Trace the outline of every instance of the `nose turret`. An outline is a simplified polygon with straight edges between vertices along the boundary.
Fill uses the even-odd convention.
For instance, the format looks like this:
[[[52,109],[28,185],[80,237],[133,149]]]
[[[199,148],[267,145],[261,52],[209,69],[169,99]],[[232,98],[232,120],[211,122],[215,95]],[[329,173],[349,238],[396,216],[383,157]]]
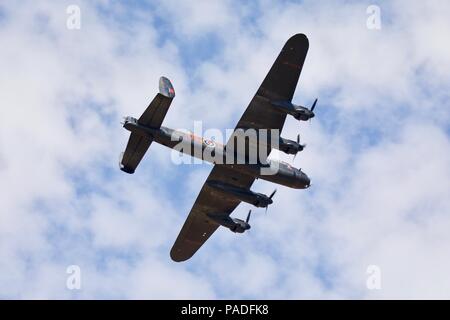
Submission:
[[[311,181],[309,177],[305,174],[305,185],[307,189],[311,184]]]
[[[297,186],[302,189],[309,188],[311,181],[309,177],[303,172],[299,169],[296,175],[297,177]]]

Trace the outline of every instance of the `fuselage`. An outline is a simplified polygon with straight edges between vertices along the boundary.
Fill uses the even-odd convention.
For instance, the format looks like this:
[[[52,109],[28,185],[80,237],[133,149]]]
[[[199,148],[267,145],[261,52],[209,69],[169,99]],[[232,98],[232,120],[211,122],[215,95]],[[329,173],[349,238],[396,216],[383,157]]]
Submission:
[[[128,130],[139,134],[153,141],[180,152],[211,163],[224,165],[229,167],[238,172],[278,184],[297,189],[302,189],[310,187],[310,180],[306,174],[299,169],[295,168],[288,164],[283,162],[272,160],[266,162],[258,161],[251,161],[244,155],[236,151],[228,152],[225,146],[212,140],[189,133],[161,126],[160,128],[151,128],[139,124],[135,118],[127,117],[123,126]]]

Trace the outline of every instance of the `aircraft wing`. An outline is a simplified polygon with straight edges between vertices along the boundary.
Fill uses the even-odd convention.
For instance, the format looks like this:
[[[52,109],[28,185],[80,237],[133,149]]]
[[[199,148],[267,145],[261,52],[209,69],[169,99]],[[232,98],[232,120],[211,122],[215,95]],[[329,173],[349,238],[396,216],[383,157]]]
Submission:
[[[217,164],[213,168],[202,188],[170,252],[171,258],[175,261],[179,262],[189,259],[203,245],[219,226],[219,225],[207,217],[207,213],[220,213],[230,215],[241,201],[207,185],[207,181],[220,181],[232,185],[245,188],[250,188],[256,178],[238,173],[227,165]]]
[[[301,33],[289,38],[266,77],[238,123],[235,129],[277,129],[281,131],[287,114],[277,111],[270,105],[270,101],[277,100],[291,101],[298,81],[309,46],[307,37]],[[229,215],[239,205],[240,201],[210,187],[205,182],[176,241],[171,250],[171,258],[175,261],[183,261],[189,259],[207,240],[219,226],[219,225],[207,217],[207,213],[223,213]],[[250,188],[254,181],[254,177],[238,173],[228,165],[216,164],[208,177],[207,182],[213,180],[245,188]],[[266,143],[268,149],[269,153],[271,149],[270,144]]]
[[[252,100],[239,121],[235,129],[269,129],[278,129],[280,133],[284,125],[286,117],[286,113],[280,112],[271,106],[271,101],[287,101],[291,102],[299,79],[309,46],[308,38],[303,34],[296,34],[286,42],[281,51]],[[271,152],[270,139],[263,144],[268,146],[267,155]]]

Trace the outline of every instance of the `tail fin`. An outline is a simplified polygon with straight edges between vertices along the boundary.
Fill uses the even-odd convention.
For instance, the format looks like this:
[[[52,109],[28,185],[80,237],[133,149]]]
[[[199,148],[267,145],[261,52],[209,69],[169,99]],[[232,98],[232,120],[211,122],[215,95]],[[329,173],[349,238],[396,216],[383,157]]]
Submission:
[[[159,81],[159,92],[138,120],[138,124],[154,128],[159,128],[170,106],[172,101],[175,96],[175,92],[171,83],[170,80],[165,77],[161,77]]]
[[[159,93],[161,93],[163,95],[168,98],[172,98],[172,100],[175,96],[175,91],[169,79],[163,76],[159,78]]]
[[[159,81],[159,92],[141,116],[137,121],[137,125],[159,129],[171,104],[172,101],[175,96],[175,92],[170,80],[165,77],[161,77]],[[125,151],[121,154],[119,166],[121,170],[132,175],[144,156],[150,145],[153,140],[148,136],[144,136],[138,131],[134,132],[132,129]],[[127,125],[127,119],[124,125]]]

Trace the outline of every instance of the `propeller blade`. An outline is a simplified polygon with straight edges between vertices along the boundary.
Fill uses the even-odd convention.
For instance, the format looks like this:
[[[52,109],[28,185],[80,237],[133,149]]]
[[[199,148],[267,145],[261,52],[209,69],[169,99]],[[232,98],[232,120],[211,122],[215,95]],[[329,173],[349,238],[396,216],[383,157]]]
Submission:
[[[267,215],[268,207],[267,205],[265,208],[265,215]]]
[[[298,134],[297,137],[297,143],[300,144],[300,134]]]
[[[275,189],[269,197],[269,199],[273,199],[272,198],[275,194],[277,191],[277,189]]]
[[[246,219],[246,223],[248,224],[251,214],[251,210],[250,209]]]
[[[316,106],[316,102],[317,104],[318,99],[316,98],[310,110],[311,112],[314,111],[314,110]]]

